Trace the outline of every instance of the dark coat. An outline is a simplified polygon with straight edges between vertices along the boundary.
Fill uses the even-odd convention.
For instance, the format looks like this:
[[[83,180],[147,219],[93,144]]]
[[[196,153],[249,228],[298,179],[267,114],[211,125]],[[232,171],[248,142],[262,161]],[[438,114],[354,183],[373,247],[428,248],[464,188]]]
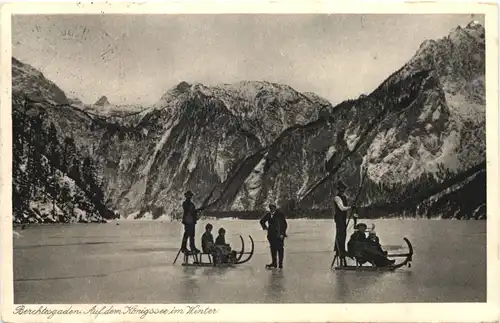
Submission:
[[[355,231],[351,236],[349,241],[347,245],[348,247],[348,252],[350,256],[354,256],[359,249],[362,248],[367,241],[368,240],[365,235],[365,234],[359,231]]]
[[[219,235],[218,235],[215,241],[215,245],[220,246],[227,245],[225,240],[225,236]]]
[[[261,218],[260,223],[263,229],[268,231],[267,236],[272,238],[276,238],[281,235],[286,236],[287,222],[284,214],[277,209],[272,218],[270,212],[267,213]]]
[[[338,227],[345,228],[347,227],[347,211],[343,211],[338,207],[336,203],[334,203],[335,214],[334,217],[335,222]],[[338,194],[344,205],[347,205],[347,198],[342,194]]]
[[[371,239],[369,237],[366,241],[367,245],[370,246],[382,254],[386,254],[387,253],[383,250],[378,238],[378,236],[375,242]]]
[[[202,236],[201,240],[202,246],[202,250],[204,253],[208,253],[211,249],[211,248],[214,244],[214,241],[213,236],[210,232],[206,231]]]
[[[182,223],[186,225],[190,225],[188,224],[194,225],[197,223],[198,219],[197,212],[194,203],[190,200],[186,199],[183,203],[183,209],[184,213],[183,214]]]

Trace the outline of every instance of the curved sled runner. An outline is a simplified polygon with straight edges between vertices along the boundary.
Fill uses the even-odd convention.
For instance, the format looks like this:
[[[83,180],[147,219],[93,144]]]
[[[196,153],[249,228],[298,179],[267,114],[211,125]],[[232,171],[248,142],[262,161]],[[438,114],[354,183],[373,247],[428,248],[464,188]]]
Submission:
[[[363,266],[358,264],[354,265],[341,266],[337,266],[334,268],[335,270],[354,271],[393,271],[406,265],[411,268],[411,263],[413,255],[413,247],[410,241],[405,237],[403,238],[406,243],[408,247],[408,253],[392,254],[388,254],[386,258],[394,258],[401,257],[406,258],[402,262],[392,265],[383,267],[369,266]]]
[[[238,265],[243,264],[249,261],[253,257],[254,251],[254,242],[253,237],[249,236],[251,243],[251,249],[249,252],[245,252],[245,244],[243,239],[240,234],[241,245],[242,243],[241,251],[237,252],[238,256],[236,258],[234,262],[216,264],[213,260],[212,254],[208,253],[190,253],[184,254],[184,261],[181,266],[200,267],[212,267],[216,266],[231,267]],[[180,249],[175,259],[174,265],[181,252]],[[248,255],[247,257],[243,259],[243,255]],[[203,261],[205,256],[208,261]]]

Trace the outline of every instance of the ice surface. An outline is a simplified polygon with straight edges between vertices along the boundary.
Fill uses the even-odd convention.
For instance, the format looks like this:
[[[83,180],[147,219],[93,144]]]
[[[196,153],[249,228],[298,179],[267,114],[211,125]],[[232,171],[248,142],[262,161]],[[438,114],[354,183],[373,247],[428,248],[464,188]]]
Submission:
[[[227,239],[236,249],[240,249],[238,234],[242,234],[247,245],[249,233],[255,239],[255,255],[251,261],[236,268],[186,268],[172,263],[180,245],[182,226],[179,222],[161,221],[121,221],[104,224],[32,225],[20,231],[22,236],[14,239],[14,303],[245,303],[249,302],[268,303],[286,303],[319,302],[323,303],[364,302],[484,302],[486,298],[486,221],[383,220],[371,221],[361,220],[370,226],[374,222],[383,247],[392,252],[405,246],[403,236],[408,237],[416,250],[412,267],[391,273],[359,272],[338,272],[331,270],[334,228],[333,220],[289,220],[289,237],[286,242],[285,269],[266,271],[263,266],[269,262],[268,246],[265,236],[257,221],[229,220],[210,220],[216,232],[222,225],[227,231]],[[206,220],[197,224],[197,242],[199,242]]]

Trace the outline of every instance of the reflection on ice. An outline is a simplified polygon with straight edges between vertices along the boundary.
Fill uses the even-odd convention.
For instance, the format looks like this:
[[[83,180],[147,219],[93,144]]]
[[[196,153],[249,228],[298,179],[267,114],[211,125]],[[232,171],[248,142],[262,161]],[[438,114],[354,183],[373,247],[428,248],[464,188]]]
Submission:
[[[266,302],[273,303],[280,302],[281,296],[282,293],[286,292],[286,281],[285,276],[283,270],[271,270],[270,269],[271,273],[268,277],[268,281],[266,287],[266,298],[267,296]],[[293,285],[289,287],[293,288]]]

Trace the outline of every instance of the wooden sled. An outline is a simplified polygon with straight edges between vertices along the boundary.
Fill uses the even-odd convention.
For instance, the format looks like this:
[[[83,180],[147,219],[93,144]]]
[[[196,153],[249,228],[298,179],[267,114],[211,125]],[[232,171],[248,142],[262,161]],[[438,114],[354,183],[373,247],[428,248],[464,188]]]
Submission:
[[[388,254],[386,258],[396,258],[401,257],[406,258],[401,262],[393,265],[382,267],[378,267],[370,265],[365,266],[361,265],[356,261],[356,265],[338,265],[334,267],[335,270],[350,271],[380,271],[384,272],[393,271],[406,265],[411,268],[411,264],[413,253],[413,248],[411,242],[405,237],[403,238],[406,243],[408,247],[408,253],[396,254]],[[335,260],[339,257],[336,255],[332,263],[332,267],[334,266]]]
[[[233,267],[237,265],[243,264],[249,261],[253,257],[254,251],[254,244],[253,237],[249,236],[251,243],[251,249],[249,252],[245,252],[245,245],[244,240],[240,234],[241,245],[242,244],[241,250],[238,255],[234,261],[225,263],[214,263],[212,254],[208,253],[195,253],[189,252],[184,254],[184,260],[181,266],[192,267],[212,267],[216,266],[221,267]],[[180,248],[173,263],[175,264],[181,252]],[[244,260],[243,255],[249,255]],[[203,260],[206,259],[206,261]]]

